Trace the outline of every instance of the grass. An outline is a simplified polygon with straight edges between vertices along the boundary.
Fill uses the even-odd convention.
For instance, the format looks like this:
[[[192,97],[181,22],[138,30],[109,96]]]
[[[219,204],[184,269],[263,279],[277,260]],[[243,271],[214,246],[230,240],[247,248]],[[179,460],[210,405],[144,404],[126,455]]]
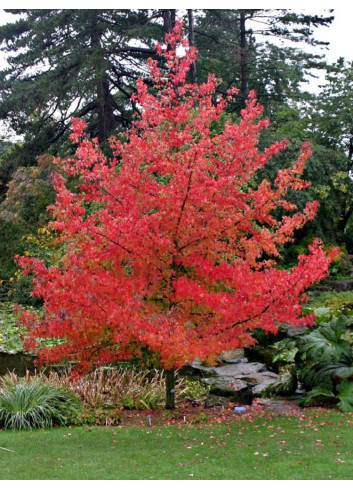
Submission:
[[[80,408],[78,400],[71,390],[67,387],[58,385],[41,376],[20,378],[12,373],[0,379],[0,424],[6,428],[23,429],[36,427],[41,428],[51,427],[55,424],[66,424],[66,414],[78,412]]]
[[[306,412],[305,416],[280,416],[258,415],[254,418],[240,417],[230,424],[216,424],[203,427],[180,425],[157,427],[119,427],[65,428],[19,432],[9,431],[0,432],[0,446],[14,451],[0,450],[0,478],[9,480],[60,479],[96,480],[101,479],[126,480],[137,479],[226,479],[230,480],[245,479],[285,479],[289,480],[312,479],[351,479],[353,471],[353,416],[332,411],[312,410]]]

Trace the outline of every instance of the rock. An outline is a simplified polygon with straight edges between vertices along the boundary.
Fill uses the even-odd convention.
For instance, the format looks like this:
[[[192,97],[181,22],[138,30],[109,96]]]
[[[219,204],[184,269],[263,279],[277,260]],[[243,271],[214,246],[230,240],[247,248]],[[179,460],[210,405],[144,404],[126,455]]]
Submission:
[[[251,387],[252,393],[254,397],[258,397],[262,395],[263,390],[269,386],[279,381],[280,377],[279,375],[269,371],[261,373],[257,373],[251,376],[246,375],[238,377],[238,379],[247,382],[250,387]]]
[[[248,363],[248,359],[244,357],[244,349],[236,349],[221,353],[220,360],[225,363],[231,364]],[[205,364],[199,359],[195,359],[190,366],[195,369],[210,375],[217,375],[217,372],[215,370],[216,367],[211,367]],[[221,368],[223,367],[218,367]]]
[[[277,374],[269,371],[266,371],[262,373],[261,372],[253,374],[254,375],[247,375],[239,376],[238,379],[242,380],[250,384],[255,385],[263,383],[268,381],[272,383],[277,381],[280,379],[280,375]]]
[[[215,395],[210,393],[205,401],[205,408],[211,408],[215,406],[224,406],[228,404],[230,402],[228,397]]]
[[[245,351],[246,355],[250,362],[255,362],[264,363],[267,367],[273,368],[275,365],[273,361],[273,357],[275,353],[273,349],[269,346],[256,345],[252,347],[247,347]]]
[[[205,377],[200,380],[203,384],[210,386],[210,395],[219,397],[223,397],[232,402],[240,402],[246,404],[250,404],[254,397],[259,397],[264,389],[268,386],[276,382],[280,379],[279,375],[268,370],[264,364],[259,362],[248,362],[246,358],[240,358],[236,361],[234,356],[234,362],[228,363],[218,367],[209,367],[202,365],[202,361],[196,360],[192,363],[192,367],[202,372]]]
[[[336,282],[335,287],[336,290],[341,291],[348,291],[353,290],[353,280],[343,280],[345,281]]]
[[[308,327],[290,326],[288,326],[287,329],[287,336],[293,338],[304,335],[309,329]]]
[[[235,402],[250,403],[253,397],[250,389],[248,383],[243,381],[226,376],[227,377],[216,377],[206,378],[201,380],[202,383],[210,386],[210,394],[214,396],[219,396],[226,397],[228,401]]]
[[[209,375],[212,368],[203,364],[201,360],[197,359],[195,359],[190,365],[193,369],[197,370],[203,374],[205,373]]]
[[[244,360],[246,360],[244,357],[244,348],[238,348],[236,349],[230,350],[223,352],[220,356],[220,358],[223,362],[228,363],[238,363]]]
[[[272,411],[277,414],[291,414],[295,413],[299,414],[303,412],[295,401],[280,400],[270,399],[258,399],[257,404],[266,408]]]
[[[287,372],[281,376],[278,380],[273,383],[269,384],[271,386],[266,394],[266,395],[270,397],[277,396],[285,396],[292,395],[295,393],[298,386],[297,376],[292,374],[291,372]]]
[[[207,373],[209,375],[215,375],[217,374],[213,373],[214,369],[214,367],[210,367],[204,364],[201,360],[197,359],[196,359],[191,363],[191,367],[194,369],[198,370],[203,373]]]
[[[266,371],[266,367],[264,364],[255,362],[256,363],[241,363],[224,365],[220,367],[215,367],[210,369],[209,374],[216,376],[222,376],[222,377],[226,376],[235,378],[239,378],[241,376],[249,376],[253,375],[257,373]]]
[[[252,393],[254,397],[259,397],[261,396],[263,391],[270,385],[274,384],[274,383],[278,380],[270,377],[264,377],[263,381],[252,388]]]
[[[225,377],[212,377],[201,379],[202,383],[211,386],[211,392],[213,391],[213,387],[219,390],[223,390],[225,392],[230,393],[248,388],[248,383],[244,381],[236,379],[227,376]]]
[[[193,368],[199,370],[203,370],[203,368],[205,368],[203,365],[202,361],[199,359],[197,358],[189,365]]]

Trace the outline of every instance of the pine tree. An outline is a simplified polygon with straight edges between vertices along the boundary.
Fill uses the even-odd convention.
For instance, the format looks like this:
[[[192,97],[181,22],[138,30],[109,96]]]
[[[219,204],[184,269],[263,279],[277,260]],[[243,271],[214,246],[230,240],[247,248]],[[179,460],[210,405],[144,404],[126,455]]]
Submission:
[[[144,76],[147,58],[153,54],[151,37],[160,36],[161,26],[150,24],[155,14],[146,10],[6,10],[14,14],[22,14],[21,18],[15,22],[0,27],[1,49],[8,54],[8,67],[0,73],[1,89],[0,118],[8,120],[12,129],[32,144],[32,153],[38,155],[55,142],[62,141],[72,116],[85,117],[89,123],[89,130],[92,136],[97,136],[100,142],[105,141],[114,130],[125,127],[130,123],[132,109],[130,99],[138,77]]]
[[[348,224],[353,214],[352,182],[353,160],[353,103],[352,99],[353,81],[353,63],[340,58],[337,62],[328,67],[326,78],[326,82],[317,98],[312,119],[312,136],[320,144],[327,149],[328,156],[332,161],[334,169],[328,182],[329,187],[331,207],[336,206],[336,216],[337,238],[349,242],[349,250],[352,250],[353,242],[350,236],[351,234]]]
[[[301,83],[305,81],[313,68],[324,68],[323,54],[306,52],[302,47],[304,43],[313,47],[324,47],[327,43],[315,39],[315,28],[319,26],[328,26],[333,20],[333,15],[308,15],[285,9],[279,10],[246,9],[238,10],[212,9],[196,12],[195,45],[199,49],[198,72],[201,79],[210,71],[222,77],[224,90],[233,85],[238,86],[240,90],[240,101],[243,108],[250,90],[256,90],[259,100],[265,104],[267,113],[273,113],[278,105],[304,97]]]

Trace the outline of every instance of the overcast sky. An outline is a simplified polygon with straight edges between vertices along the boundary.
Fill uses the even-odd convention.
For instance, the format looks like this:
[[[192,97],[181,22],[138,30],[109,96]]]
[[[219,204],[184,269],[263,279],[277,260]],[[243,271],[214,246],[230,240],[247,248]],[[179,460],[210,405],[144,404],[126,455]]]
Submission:
[[[327,58],[330,62],[336,61],[341,56],[351,61],[353,60],[352,23],[353,8],[349,7],[335,9],[334,12],[335,20],[331,26],[327,28],[322,27],[316,30],[316,37],[318,39],[330,42],[330,47],[328,51],[325,51]],[[6,13],[2,8],[0,11],[0,24],[4,24],[16,18],[14,15]],[[327,11],[317,9],[313,10],[310,9],[310,13],[324,14],[328,15]],[[0,52],[0,66],[3,66],[3,56]]]
[[[320,28],[316,30],[317,34],[316,37],[321,40],[329,41],[331,46],[327,52],[328,61],[335,61],[338,57],[342,56],[349,60],[353,60],[352,23],[352,17],[353,11],[352,7],[346,6],[348,7],[335,9],[334,12],[335,19],[333,24],[327,28]],[[16,18],[13,14],[8,14],[1,9],[0,12],[0,24],[4,24]],[[310,9],[310,13],[324,14],[327,15],[327,11],[317,9],[313,10]]]
[[[349,61],[353,61],[353,36],[351,28],[353,9],[351,6],[340,7],[340,0],[337,0],[339,8],[335,9],[333,14],[336,18],[330,27],[321,27],[316,30],[315,38],[320,40],[330,42],[329,48],[324,50],[326,57],[329,62],[335,62],[339,57],[343,57]],[[0,25],[16,20],[16,16],[7,13],[0,9]],[[315,92],[319,90],[318,86],[324,82],[324,74],[320,78],[311,82],[309,90]],[[328,10],[310,9],[307,13],[314,14],[329,15]],[[54,0],[52,8],[60,7],[65,8],[68,2],[61,0],[62,5],[56,5]],[[0,52],[0,70],[5,65],[3,53]],[[204,5],[197,5],[196,8],[205,8],[209,7],[204,0]],[[156,8],[160,6],[152,2],[152,6],[149,2],[149,8]],[[183,0],[179,0],[178,4],[180,8],[184,7]],[[4,132],[4,127],[0,123],[0,134]],[[146,5],[136,5],[136,8],[146,8]],[[295,11],[302,6],[301,2],[295,7]],[[31,5],[32,8],[37,8],[41,5]],[[69,5],[72,7],[80,7],[73,2],[76,5]],[[111,5],[108,6],[104,5],[104,8],[111,8]],[[17,5],[11,5],[12,8],[17,7]],[[318,47],[314,50],[318,53]],[[327,6],[322,4],[324,9]],[[267,8],[271,8],[267,3]],[[195,6],[189,4],[186,6]],[[13,0],[15,4],[18,2]],[[276,7],[274,4],[272,8]]]
[[[343,57],[350,61],[353,61],[353,46],[351,28],[353,8],[345,6],[334,10],[335,19],[333,23],[329,28],[321,27],[316,30],[315,38],[320,40],[330,42],[329,49],[324,51],[328,61],[332,62],[336,61],[339,57]],[[16,16],[7,13],[0,9],[0,25],[16,20]],[[324,75],[322,74],[319,79],[313,79],[310,83],[310,87],[306,86],[310,91],[317,92],[319,85],[324,82]],[[310,9],[307,13],[316,14],[328,15],[328,10]],[[68,2],[61,0],[62,5],[56,5],[54,0],[52,8],[60,7],[65,8]],[[0,51],[0,69],[5,66],[4,55]],[[149,8],[155,8],[160,7],[153,2],[149,4]],[[4,133],[4,126],[0,122],[0,135]],[[183,0],[179,0],[178,4],[180,8],[184,8]],[[136,5],[136,8],[146,8],[146,5]],[[209,7],[204,0],[202,8]],[[79,7],[74,0],[74,5],[69,5],[72,7]],[[37,8],[41,5],[33,5],[32,3],[31,8]],[[104,5],[104,8],[111,8],[111,6]],[[11,8],[16,8],[18,5],[12,5]],[[296,10],[303,5],[298,4]],[[196,8],[201,8],[201,5],[197,5]],[[195,6],[187,4],[188,7]],[[267,8],[271,8],[267,3]],[[323,9],[327,5],[322,5]],[[314,52],[318,52],[317,47]],[[18,2],[13,0],[15,4]],[[340,0],[337,0],[339,5]],[[274,4],[272,8],[276,7]]]
[[[317,38],[330,42],[330,46],[327,52],[327,57],[328,61],[332,62],[336,61],[339,57],[343,57],[350,61],[353,61],[353,51],[352,44],[353,46],[352,23],[352,9],[351,7],[347,9],[339,8],[334,10],[333,14],[335,18],[331,26],[327,28],[324,27],[317,29]]]

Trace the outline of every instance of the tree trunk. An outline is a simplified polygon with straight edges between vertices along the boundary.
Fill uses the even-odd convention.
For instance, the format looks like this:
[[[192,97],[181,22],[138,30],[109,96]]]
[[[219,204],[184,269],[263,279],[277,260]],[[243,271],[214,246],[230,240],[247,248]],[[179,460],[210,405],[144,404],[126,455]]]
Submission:
[[[353,158],[353,130],[350,131],[349,148],[348,159],[350,167],[349,170],[351,170]]]
[[[188,23],[189,31],[188,35],[189,43],[190,46],[194,46],[194,20],[193,11],[192,9],[188,9]],[[196,83],[196,66],[195,61],[194,61],[191,66],[191,72],[190,70],[191,76],[191,81],[192,83]]]
[[[166,409],[175,409],[175,369],[169,369],[171,370],[166,370],[166,406],[165,404]]]
[[[98,115],[98,138],[99,142],[106,141],[116,126],[113,109],[113,103],[111,95],[109,89],[109,83],[105,74],[104,74],[101,79],[97,80],[97,101],[98,105],[97,109]]]
[[[101,45],[102,41],[101,37],[102,34],[99,28],[97,13],[93,12],[91,41],[92,51],[92,59],[95,66],[96,82],[97,104],[96,108],[97,112],[98,126],[97,130],[98,134],[98,141],[102,142],[106,141],[116,126],[114,114],[114,106],[111,94],[109,88],[109,82],[106,71],[106,63]]]
[[[353,213],[353,209],[352,205],[349,205],[352,199],[346,198],[342,205],[342,209],[338,226],[338,228],[342,235],[344,235],[346,227]],[[353,163],[353,130],[351,130],[350,133],[349,145],[348,150],[348,154],[347,173],[351,175]],[[348,205],[347,203],[348,200]]]
[[[176,10],[174,9],[163,9],[162,12],[162,16],[164,24],[164,28],[166,33],[170,34],[175,26],[176,16]]]
[[[247,63],[246,40],[245,11],[240,9],[240,60],[241,82],[241,94],[242,107],[244,108],[246,104],[246,100],[248,96],[248,78]]]
[[[338,226],[339,231],[340,231],[344,236],[346,227],[353,213],[353,208],[351,205],[347,210],[346,207],[346,202],[344,202],[342,207],[343,207],[340,218]]]

